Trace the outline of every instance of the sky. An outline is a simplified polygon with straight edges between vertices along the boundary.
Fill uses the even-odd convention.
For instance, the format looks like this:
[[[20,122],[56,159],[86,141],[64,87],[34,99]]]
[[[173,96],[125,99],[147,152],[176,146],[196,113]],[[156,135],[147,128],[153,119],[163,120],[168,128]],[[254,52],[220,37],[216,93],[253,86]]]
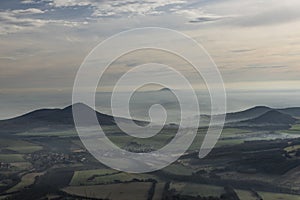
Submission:
[[[277,101],[274,97],[270,98],[270,106],[300,106],[300,65],[300,1],[296,0],[283,1],[279,0],[188,0],[147,0],[143,1],[129,0],[101,1],[87,0],[0,0],[0,104],[1,110],[0,119],[11,117],[39,107],[61,107],[70,103],[72,88],[76,72],[86,56],[95,46],[110,36],[133,28],[152,27],[162,27],[181,31],[203,45],[217,65],[222,75],[230,99],[236,99],[228,104],[236,104],[239,106],[228,106],[232,110],[236,110],[259,103],[268,104],[264,95],[268,91],[278,96]],[[147,53],[137,53],[125,58],[121,58],[110,71],[107,79],[114,77],[130,67],[128,62],[140,63],[149,61]],[[164,56],[172,65],[180,65],[180,69],[185,70],[186,66],[175,58]],[[257,101],[251,103],[245,103],[245,92]],[[193,76],[193,72],[186,70],[187,76],[194,81],[198,78]],[[155,61],[161,60],[157,53],[153,56]],[[289,94],[290,103],[286,101],[285,93]],[[244,98],[237,100],[242,91]]]

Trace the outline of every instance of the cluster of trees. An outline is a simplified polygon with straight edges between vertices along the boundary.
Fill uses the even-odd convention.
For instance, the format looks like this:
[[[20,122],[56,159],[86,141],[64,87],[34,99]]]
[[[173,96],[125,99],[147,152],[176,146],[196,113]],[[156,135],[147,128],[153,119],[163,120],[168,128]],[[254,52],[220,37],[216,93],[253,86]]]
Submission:
[[[169,182],[167,183],[166,184],[163,193],[163,200],[240,200],[238,196],[234,190],[231,186],[228,186],[224,187],[225,193],[223,194],[219,197],[210,196],[208,197],[197,196],[193,196],[178,194],[174,189],[170,189],[170,182]]]

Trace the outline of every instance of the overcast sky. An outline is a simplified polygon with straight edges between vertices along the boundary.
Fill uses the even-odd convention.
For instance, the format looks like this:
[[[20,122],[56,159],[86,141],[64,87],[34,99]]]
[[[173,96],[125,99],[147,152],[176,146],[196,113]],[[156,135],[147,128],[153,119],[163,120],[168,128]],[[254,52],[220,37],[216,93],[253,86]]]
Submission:
[[[160,0],[156,1],[150,0],[141,1],[131,0],[100,1],[90,0],[0,0],[0,90],[1,98],[6,100],[1,102],[2,111],[10,109],[5,103],[13,101],[11,94],[18,95],[30,102],[30,96],[45,93],[56,95],[59,93],[70,94],[76,72],[86,55],[100,42],[112,35],[127,29],[151,26],[165,27],[184,32],[202,44],[209,53],[219,67],[228,90],[300,90],[300,0],[283,0],[189,0]],[[66,102],[57,103],[58,99],[52,106],[61,105]],[[18,112],[8,113],[9,117]],[[0,117],[7,116],[2,113]],[[119,69],[114,73],[120,73]]]

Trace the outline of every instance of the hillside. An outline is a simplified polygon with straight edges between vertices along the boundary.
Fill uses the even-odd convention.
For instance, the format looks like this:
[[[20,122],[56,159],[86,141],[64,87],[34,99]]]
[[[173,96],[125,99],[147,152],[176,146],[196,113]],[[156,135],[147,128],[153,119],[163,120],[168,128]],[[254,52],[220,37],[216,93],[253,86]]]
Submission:
[[[93,109],[86,105],[79,103],[60,109],[42,109],[31,112],[15,118],[0,121],[0,128],[1,132],[22,132],[34,129],[43,129],[72,128],[74,127],[74,123],[73,119],[72,108],[78,110],[83,116],[88,116],[92,113],[96,112],[98,120],[101,125],[115,125],[114,118],[111,116],[103,114],[93,110]],[[85,118],[83,125],[92,125],[90,118]]]
[[[283,113],[288,114],[294,117],[300,117],[300,108],[298,107],[292,107],[294,108],[289,108],[279,109],[277,110]]]
[[[226,115],[226,122],[234,122],[247,120],[252,119],[258,117],[263,114],[273,109],[265,106],[257,106],[243,111],[238,112],[228,113]]]
[[[287,114],[282,113],[276,110],[271,110],[260,116],[253,119],[247,120],[243,122],[245,122],[255,124],[274,124],[278,125],[279,124],[290,125],[295,123],[296,121],[296,119],[291,116]]]

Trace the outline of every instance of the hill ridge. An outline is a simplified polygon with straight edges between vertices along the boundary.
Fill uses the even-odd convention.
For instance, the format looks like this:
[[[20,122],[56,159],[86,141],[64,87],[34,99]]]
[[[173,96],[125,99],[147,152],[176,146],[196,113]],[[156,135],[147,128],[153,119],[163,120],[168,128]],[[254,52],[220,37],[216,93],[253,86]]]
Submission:
[[[73,104],[68,106],[61,109],[60,108],[48,109],[40,109],[32,111],[16,117],[4,120],[0,120],[0,131],[2,132],[6,131],[13,132],[22,132],[45,127],[55,129],[65,127],[74,127],[73,109],[79,109],[79,112],[86,116],[81,124],[82,125],[96,125],[91,121],[93,121],[90,114],[94,111],[101,125],[115,125],[114,117],[99,112],[86,105],[81,103],[76,103],[78,104]]]

